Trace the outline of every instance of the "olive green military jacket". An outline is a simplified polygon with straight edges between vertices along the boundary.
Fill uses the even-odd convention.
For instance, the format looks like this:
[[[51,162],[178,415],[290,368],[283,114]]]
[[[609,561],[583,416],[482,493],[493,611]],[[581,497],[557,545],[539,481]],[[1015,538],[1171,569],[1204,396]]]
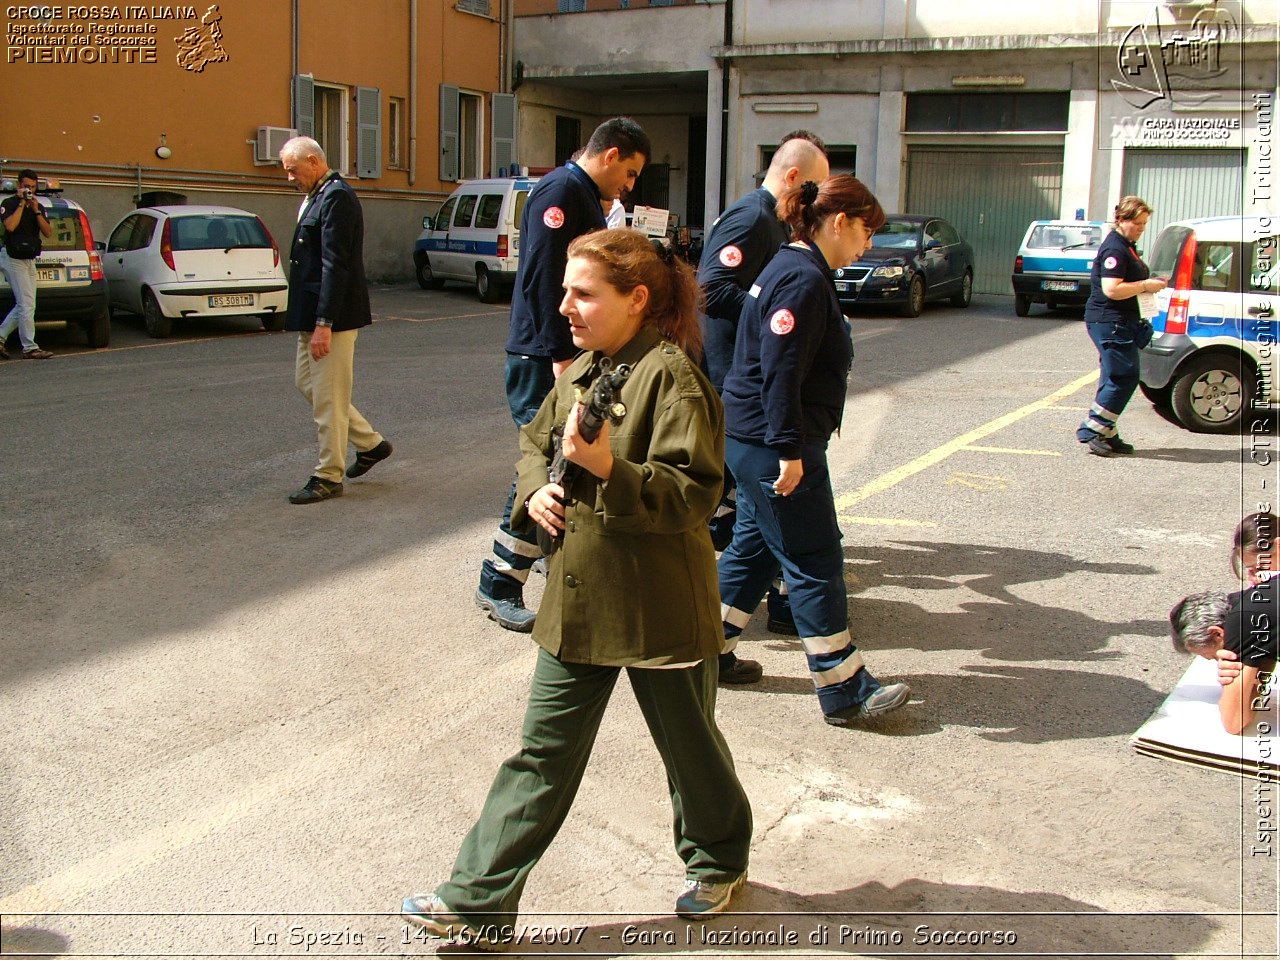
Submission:
[[[657,666],[693,663],[719,654],[723,639],[716,561],[707,523],[722,494],[724,433],[723,408],[710,382],[684,352],[647,325],[611,359],[634,367],[620,394],[627,411],[620,425],[610,427],[609,443],[616,461],[607,484],[583,470],[571,489],[562,546],[551,555],[546,588],[532,634],[536,642],[565,662],[618,666]],[[599,353],[581,354],[561,377],[533,420],[523,428],[512,529],[532,528],[524,502],[546,484],[553,451],[552,429],[564,423],[580,389],[584,397],[598,372]]]

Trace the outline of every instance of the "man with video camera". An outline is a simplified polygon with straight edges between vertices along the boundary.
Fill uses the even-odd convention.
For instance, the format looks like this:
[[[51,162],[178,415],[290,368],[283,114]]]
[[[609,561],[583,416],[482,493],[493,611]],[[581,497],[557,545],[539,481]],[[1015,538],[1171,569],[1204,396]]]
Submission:
[[[34,170],[24,169],[19,174],[19,186],[17,194],[0,201],[0,220],[4,228],[4,245],[0,252],[0,269],[6,277],[14,298],[14,305],[0,325],[0,359],[10,359],[3,345],[16,326],[19,333],[23,359],[47,359],[53,356],[51,352],[40,349],[34,338],[34,327],[37,286],[36,261],[42,250],[41,237],[49,237],[52,231],[47,216],[36,197],[38,178]]]

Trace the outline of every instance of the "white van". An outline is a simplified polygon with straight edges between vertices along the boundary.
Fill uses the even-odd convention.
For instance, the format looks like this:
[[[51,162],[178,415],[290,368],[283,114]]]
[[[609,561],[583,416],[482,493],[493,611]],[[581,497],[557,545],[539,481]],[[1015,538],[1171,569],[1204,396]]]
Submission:
[[[1158,314],[1152,321],[1155,336],[1141,354],[1141,389],[1148,399],[1194,433],[1240,433],[1245,419],[1258,410],[1272,410],[1280,400],[1276,355],[1280,326],[1280,221],[1267,217],[1220,217],[1181,221],[1167,225],[1156,240],[1148,261],[1152,274],[1169,279],[1169,286],[1156,295]]]
[[[474,179],[459,186],[433,216],[423,217],[423,231],[415,244],[414,257],[416,277],[422,289],[440,289],[448,279],[473,284],[480,302],[494,303],[503,291],[514,285],[518,264],[520,221],[526,199],[538,177]]]

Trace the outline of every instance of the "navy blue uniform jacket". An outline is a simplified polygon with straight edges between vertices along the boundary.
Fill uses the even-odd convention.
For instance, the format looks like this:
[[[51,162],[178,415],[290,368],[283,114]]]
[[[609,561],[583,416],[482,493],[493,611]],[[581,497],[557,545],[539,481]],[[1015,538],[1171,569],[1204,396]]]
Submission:
[[[782,459],[800,459],[802,444],[825,443],[841,424],[853,351],[849,327],[841,312],[830,270],[822,254],[811,247],[783,246],[761,274],[747,301],[740,319],[732,369],[726,379],[722,398],[726,409],[726,433],[738,440],[768,447]]]
[[[361,206],[353,190],[338,174],[324,181],[298,222],[292,242],[286,327],[289,331],[313,331],[318,316],[330,321],[335,332],[356,329],[371,324],[371,310],[363,259],[363,220]]]
[[[570,163],[542,177],[527,197],[522,215],[520,229],[520,260],[511,309],[509,337],[505,349],[509,353],[561,361],[573,358],[579,351],[572,341],[567,320],[558,311],[564,295],[563,284],[569,244],[580,235],[606,227],[599,191],[591,177],[576,164]]]
[[[1110,322],[1137,326],[1141,319],[1136,296],[1120,300],[1112,300],[1102,292],[1101,278],[1114,278],[1129,282],[1145,280],[1150,276],[1149,270],[1138,255],[1135,245],[1114,230],[1103,240],[1091,269],[1091,293],[1086,305],[1085,319],[1089,322]]]
[[[714,386],[721,390],[735,347],[737,325],[749,291],[766,265],[788,239],[787,227],[777,218],[775,197],[762,187],[740,198],[728,207],[712,227],[701,257],[697,278],[706,296],[705,313],[702,323],[706,366]]]

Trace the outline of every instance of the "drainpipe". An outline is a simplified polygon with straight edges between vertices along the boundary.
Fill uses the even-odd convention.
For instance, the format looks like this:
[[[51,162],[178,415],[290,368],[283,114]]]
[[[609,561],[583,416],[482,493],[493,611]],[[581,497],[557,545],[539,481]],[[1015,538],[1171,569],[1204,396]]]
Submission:
[[[723,60],[721,68],[722,97],[721,106],[721,133],[719,203],[719,211],[723,212],[727,202],[727,190],[730,84],[730,72],[731,58],[726,55]],[[727,0],[724,5],[724,46],[728,49],[733,43],[733,12],[734,0]]]
[[[299,31],[300,13],[299,6],[300,0],[293,0],[291,12],[291,48],[290,103],[290,127],[297,118],[297,101],[296,78],[299,72],[300,57],[299,52]]]
[[[409,140],[408,151],[408,183],[410,187],[416,184],[417,152],[417,136],[418,124],[417,120],[418,60],[418,0],[410,0],[409,102],[408,109]]]
[[[500,75],[498,89],[500,93],[509,93],[508,84],[507,55],[508,37],[508,0],[500,0],[499,64]]]

